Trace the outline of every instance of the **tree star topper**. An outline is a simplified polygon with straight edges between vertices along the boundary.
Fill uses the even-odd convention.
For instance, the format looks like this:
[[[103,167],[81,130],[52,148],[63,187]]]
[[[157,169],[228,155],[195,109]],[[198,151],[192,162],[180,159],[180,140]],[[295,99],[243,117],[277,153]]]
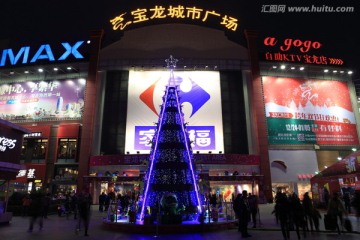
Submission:
[[[177,61],[179,60],[172,57],[174,56],[170,55],[170,58],[165,60],[165,61],[167,64],[167,68],[172,69],[174,69],[176,66]]]

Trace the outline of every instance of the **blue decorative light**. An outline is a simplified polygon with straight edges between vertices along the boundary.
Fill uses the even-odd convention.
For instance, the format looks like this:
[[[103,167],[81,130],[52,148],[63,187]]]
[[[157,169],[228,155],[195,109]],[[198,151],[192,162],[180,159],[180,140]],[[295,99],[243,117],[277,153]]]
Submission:
[[[167,61],[170,74],[169,82],[164,95],[156,131],[153,138],[149,160],[150,164],[147,172],[145,176],[145,184],[143,201],[141,207],[140,220],[144,218],[145,212],[148,207],[155,207],[159,206],[161,198],[166,195],[171,194],[176,195],[179,205],[187,207],[196,207],[198,213],[202,212],[197,183],[198,178],[195,176],[195,172],[190,140],[186,129],[178,93],[177,87],[175,84],[173,70],[177,61],[171,56]]]

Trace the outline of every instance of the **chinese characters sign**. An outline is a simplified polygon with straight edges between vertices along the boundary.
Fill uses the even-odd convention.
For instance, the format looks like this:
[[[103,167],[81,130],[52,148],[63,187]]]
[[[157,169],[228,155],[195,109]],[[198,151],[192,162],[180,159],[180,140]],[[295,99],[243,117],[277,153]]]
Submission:
[[[214,151],[212,152],[224,151],[223,143],[222,118],[220,87],[220,77],[218,72],[208,71],[174,71],[176,83],[179,87],[179,94],[186,124],[187,131],[192,144],[192,150],[203,152]],[[127,119],[125,151],[133,153],[137,151],[141,151],[141,153],[149,153],[152,139],[156,129],[155,123],[158,121],[158,116],[164,93],[165,87],[168,83],[170,75],[169,71],[130,71],[129,76],[128,110]]]
[[[215,150],[215,131],[214,126],[188,126],[187,129],[193,150]],[[151,141],[156,130],[156,126],[135,126],[135,148],[138,150],[150,150],[151,146]]]
[[[288,62],[299,63],[311,64],[322,65],[342,65],[345,63],[342,59],[327,57],[328,56],[318,55],[312,54],[311,51],[320,49],[323,46],[320,42],[308,40],[294,39],[288,38],[281,41],[274,37],[266,37],[263,42],[264,46],[273,50],[275,47],[275,51],[267,51],[265,54],[265,60],[272,61]],[[293,53],[297,51],[301,52],[299,54]],[[278,52],[276,52],[276,47],[278,47]]]
[[[268,132],[269,144],[308,144],[331,145],[359,145],[358,140],[355,117],[352,107],[347,83],[338,81],[320,80],[308,80],[289,78],[263,77],[264,95]]]
[[[228,30],[236,31],[238,26],[238,19],[221,13],[214,10],[210,10],[196,7],[192,6],[185,6],[181,5],[175,6],[168,6],[156,5],[150,8],[141,8],[135,9],[129,12],[125,12],[121,13],[117,16],[110,20],[111,25],[113,30],[123,30],[130,25],[140,23],[162,19],[182,19],[187,20],[204,22],[211,21],[217,21],[220,26],[222,26]]]
[[[24,82],[0,84],[0,118],[8,120],[49,120],[61,118],[67,118],[74,119],[82,117],[82,111],[84,103],[84,97],[85,79],[69,79],[67,80],[61,80],[29,82]]]

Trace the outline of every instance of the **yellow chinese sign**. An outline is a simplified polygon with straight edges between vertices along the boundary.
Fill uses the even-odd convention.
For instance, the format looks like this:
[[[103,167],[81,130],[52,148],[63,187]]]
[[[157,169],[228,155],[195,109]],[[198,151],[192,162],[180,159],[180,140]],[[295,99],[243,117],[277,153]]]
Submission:
[[[130,25],[157,19],[164,19],[168,18],[173,19],[182,19],[206,22],[210,19],[214,20],[218,19],[220,25],[232,31],[236,31],[238,24],[238,19],[230,16],[219,13],[214,10],[208,10],[200,8],[194,7],[186,7],[181,5],[175,6],[169,5],[171,6],[165,7],[156,5],[152,8],[147,8],[137,9],[130,12],[131,13],[124,12],[110,20],[113,30],[123,30]]]

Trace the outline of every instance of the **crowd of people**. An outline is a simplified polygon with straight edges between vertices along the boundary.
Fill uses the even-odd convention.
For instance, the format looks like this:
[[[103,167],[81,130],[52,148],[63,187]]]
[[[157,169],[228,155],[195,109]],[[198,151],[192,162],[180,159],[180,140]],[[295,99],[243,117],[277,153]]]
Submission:
[[[290,231],[295,230],[298,239],[301,239],[301,235],[305,238],[308,232],[319,231],[320,219],[322,218],[319,211],[314,204],[308,192],[305,193],[301,201],[297,195],[298,194],[293,193],[289,195],[282,192],[278,192],[275,197],[275,205],[273,213],[275,214],[276,220],[280,225],[281,231],[284,239],[290,239]],[[327,223],[329,220],[329,225],[332,224],[339,234],[341,234],[347,226],[345,224],[348,214],[351,213],[351,209],[355,209],[358,222],[360,217],[360,192],[355,192],[354,198],[346,200],[347,193],[342,198],[338,192],[334,192],[328,200],[325,216],[330,220],[324,219]]]
[[[84,190],[81,193],[75,194],[75,192],[66,195],[64,205],[59,205],[58,210],[59,211],[62,209],[67,217],[74,213],[74,219],[78,219],[75,226],[75,230],[78,235],[82,227],[84,228],[84,236],[89,236],[88,232],[90,217],[90,207],[92,203],[92,198],[88,191]],[[22,216],[24,217],[29,216],[29,223],[28,232],[32,233],[34,228],[38,223],[40,232],[44,226],[44,220],[42,220],[47,218],[50,204],[52,199],[50,193],[45,193],[41,191],[33,191],[28,194],[26,194],[22,200],[22,204],[23,210]],[[61,216],[63,216],[59,213],[57,213]]]
[[[274,209],[272,213],[275,217],[275,221],[280,227],[282,235],[285,240],[290,239],[290,232],[295,231],[297,239],[306,238],[308,232],[313,232],[320,231],[320,221],[322,221],[322,215],[314,204],[309,191],[304,194],[302,199],[295,193],[290,194],[278,191],[274,199]],[[346,229],[345,221],[350,213],[354,213],[360,223],[360,191],[355,191],[353,195],[343,194],[333,191],[329,197],[326,210],[324,215],[331,219],[334,225],[334,229],[340,234]],[[258,228],[259,205],[257,196],[245,190],[233,197],[233,209],[238,221],[238,230],[243,238],[251,237],[248,231],[248,226],[252,224],[252,228]],[[83,191],[77,194],[73,193],[68,193],[64,199],[64,204],[66,211],[68,217],[73,213],[74,219],[78,219],[75,227],[77,235],[82,227],[84,229],[84,235],[88,237],[88,230],[90,218],[90,207],[93,200],[88,191]],[[23,205],[23,216],[29,216],[29,225],[28,232],[32,232],[37,223],[40,231],[44,226],[43,218],[47,218],[49,206],[52,199],[50,195],[39,191],[35,191],[28,194],[22,199]],[[111,202],[117,202],[116,206],[125,211],[131,207],[132,203],[136,202],[136,195],[120,194],[117,195],[103,192],[99,196],[99,212],[107,211]],[[217,202],[209,196],[209,203],[215,205],[211,208],[217,208]]]

